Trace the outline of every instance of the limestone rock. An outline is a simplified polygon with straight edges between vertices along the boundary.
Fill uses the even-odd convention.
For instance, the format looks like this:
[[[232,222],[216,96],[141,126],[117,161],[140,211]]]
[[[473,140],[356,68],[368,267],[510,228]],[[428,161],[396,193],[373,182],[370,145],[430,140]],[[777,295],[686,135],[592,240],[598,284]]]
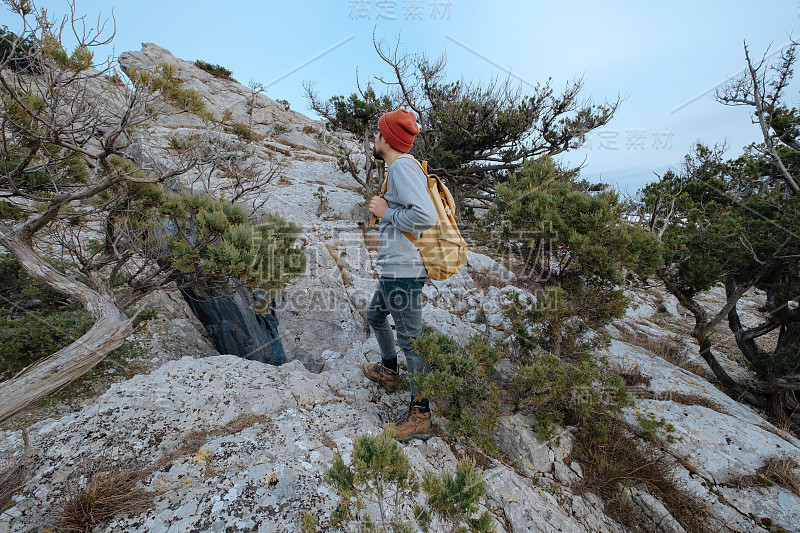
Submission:
[[[125,72],[134,67],[149,72],[154,72],[159,65],[166,63],[175,66],[177,77],[183,80],[183,90],[197,90],[217,119],[221,118],[223,110],[228,109],[232,110],[234,123],[250,124],[250,115],[247,100],[253,98],[252,91],[236,81],[216,77],[198,67],[192,62],[177,58],[167,50],[153,43],[143,43],[140,51],[125,52],[119,56],[119,63]],[[286,125],[291,124],[298,128],[320,126],[317,122],[295,111],[287,110],[280,104],[263,94],[255,94],[256,105],[252,107],[252,129],[258,133],[266,133],[276,124]],[[171,126],[182,125],[194,127],[203,124],[201,120],[189,112],[171,116]]]
[[[556,531],[619,532],[624,531],[621,527],[601,512],[602,504],[590,495],[586,498],[572,495],[553,486],[545,487],[539,486],[529,479],[518,476],[510,467],[498,466],[485,472],[485,482],[487,486],[490,507],[501,509],[509,530],[515,532],[535,532],[548,533]]]
[[[653,524],[654,530],[663,533],[685,533],[685,529],[677,522],[667,510],[662,503],[644,490],[638,487],[628,487],[623,489],[624,497],[630,501],[640,513],[641,517],[644,522]]]
[[[534,480],[538,479],[544,473],[553,473],[557,463],[564,467],[564,458],[571,454],[572,444],[572,434],[561,428],[550,442],[541,442],[532,431],[530,422],[527,417],[516,414],[509,416],[502,416],[494,433],[493,437],[498,447],[514,466]],[[572,478],[578,478],[574,471],[571,476],[562,470],[559,472],[560,482],[569,484]]]
[[[516,275],[507,268],[488,256],[468,250],[467,255],[467,262],[466,266],[470,271],[478,273],[488,279],[496,282],[509,283],[517,280]]]

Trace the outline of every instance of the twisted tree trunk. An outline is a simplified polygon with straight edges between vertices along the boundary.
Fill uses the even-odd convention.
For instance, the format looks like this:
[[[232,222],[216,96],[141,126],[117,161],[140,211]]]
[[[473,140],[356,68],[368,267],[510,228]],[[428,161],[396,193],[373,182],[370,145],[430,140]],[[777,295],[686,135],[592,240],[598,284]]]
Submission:
[[[667,272],[663,270],[658,271],[658,276],[665,285],[669,292],[675,296],[683,306],[691,312],[695,319],[695,327],[691,334],[697,341],[699,345],[699,354],[706,362],[724,389],[738,400],[744,400],[753,405],[760,408],[767,408],[766,403],[759,393],[743,386],[728,374],[712,352],[711,336],[715,325],[708,317],[706,311],[695,301],[682,292],[672,281]]]
[[[81,303],[96,320],[94,324],[83,336],[64,348],[36,362],[10,379],[0,383],[0,422],[7,420],[28,406],[76,379],[93,367],[115,349],[121,346],[133,331],[132,322],[118,307],[113,294],[95,290],[64,275],[37,255],[30,241],[22,239],[7,226],[0,223],[0,243],[12,253],[29,275]]]

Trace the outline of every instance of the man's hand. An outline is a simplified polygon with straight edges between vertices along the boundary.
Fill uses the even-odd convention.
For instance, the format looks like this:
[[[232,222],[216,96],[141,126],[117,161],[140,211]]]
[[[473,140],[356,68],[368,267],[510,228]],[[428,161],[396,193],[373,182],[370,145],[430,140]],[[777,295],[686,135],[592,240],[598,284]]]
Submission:
[[[387,201],[383,197],[379,196],[373,196],[369,203],[369,212],[378,218],[382,219],[384,214],[386,210],[389,206]]]

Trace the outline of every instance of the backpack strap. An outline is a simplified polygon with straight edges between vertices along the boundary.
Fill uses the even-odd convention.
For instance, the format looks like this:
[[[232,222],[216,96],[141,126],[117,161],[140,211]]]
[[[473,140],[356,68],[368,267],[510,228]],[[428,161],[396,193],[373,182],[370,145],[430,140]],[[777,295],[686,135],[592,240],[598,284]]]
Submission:
[[[418,164],[428,180],[428,188],[431,184],[427,171],[427,161],[423,161],[421,162],[409,154],[404,154],[397,157],[396,159],[402,158],[410,158]],[[387,189],[389,176],[388,172],[381,188],[381,192],[379,196],[383,197]],[[400,230],[401,232],[409,238],[413,243],[418,239],[408,232]],[[375,215],[371,215],[369,227],[374,227],[377,221],[377,217]]]

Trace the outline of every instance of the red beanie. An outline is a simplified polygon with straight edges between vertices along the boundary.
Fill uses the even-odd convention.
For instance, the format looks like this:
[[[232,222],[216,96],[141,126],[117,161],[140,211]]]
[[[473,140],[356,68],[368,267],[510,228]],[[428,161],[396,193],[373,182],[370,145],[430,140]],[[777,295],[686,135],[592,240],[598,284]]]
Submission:
[[[378,126],[381,134],[388,143],[398,151],[406,153],[410,151],[415,137],[419,132],[415,115],[403,108],[383,114],[379,119]]]

